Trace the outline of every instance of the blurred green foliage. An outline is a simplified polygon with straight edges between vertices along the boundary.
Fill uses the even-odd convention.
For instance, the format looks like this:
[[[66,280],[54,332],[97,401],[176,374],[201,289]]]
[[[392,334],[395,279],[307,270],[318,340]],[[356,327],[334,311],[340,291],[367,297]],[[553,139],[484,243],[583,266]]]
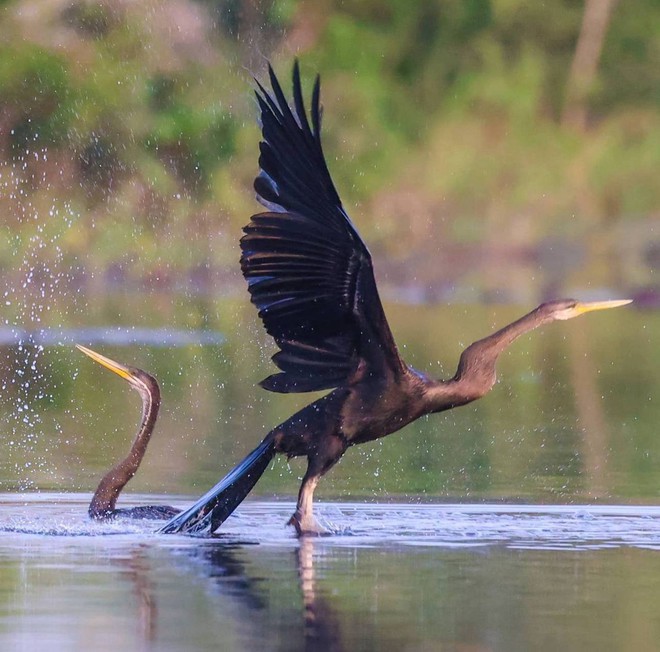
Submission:
[[[171,277],[194,266],[234,267],[239,228],[255,210],[251,183],[257,169],[257,133],[251,75],[263,78],[267,57],[285,80],[294,55],[301,59],[307,89],[316,71],[322,74],[326,152],[334,178],[350,212],[360,214],[360,228],[377,249],[412,266],[420,276],[430,242],[534,247],[546,237],[601,238],[603,252],[611,246],[613,225],[656,217],[660,203],[660,29],[658,0],[615,4],[595,74],[585,93],[587,128],[577,130],[562,122],[571,67],[586,7],[582,2],[531,3],[520,0],[152,0],[138,3],[80,0],[56,0],[46,3],[10,0],[0,5],[0,207],[6,227],[19,238],[13,250],[19,261],[29,252],[34,219],[66,201],[76,232],[64,233],[57,244],[64,259],[98,271],[118,262],[138,275],[167,271]],[[13,265],[6,257],[0,265],[7,272]]]

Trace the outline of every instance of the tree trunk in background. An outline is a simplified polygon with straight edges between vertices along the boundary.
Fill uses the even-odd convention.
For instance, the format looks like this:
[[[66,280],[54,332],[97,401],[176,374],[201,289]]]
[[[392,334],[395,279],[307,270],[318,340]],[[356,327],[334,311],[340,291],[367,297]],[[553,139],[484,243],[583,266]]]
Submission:
[[[603,47],[605,37],[613,9],[617,0],[586,0],[582,23],[567,84],[566,97],[561,121],[563,125],[570,126],[581,132],[586,131],[587,117],[587,97],[592,88]]]

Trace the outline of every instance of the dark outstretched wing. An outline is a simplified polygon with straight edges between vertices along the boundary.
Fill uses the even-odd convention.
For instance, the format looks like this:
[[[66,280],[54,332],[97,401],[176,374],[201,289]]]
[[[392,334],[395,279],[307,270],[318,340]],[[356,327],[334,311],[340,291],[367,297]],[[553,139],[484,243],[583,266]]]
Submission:
[[[254,183],[258,199],[269,211],[252,216],[241,242],[241,267],[248,284],[250,294],[268,333],[272,335],[280,350],[272,359],[282,372],[268,377],[260,384],[268,390],[280,392],[300,392],[333,388],[345,381],[356,369],[360,362],[385,364],[398,369],[401,363],[376,290],[370,254],[343,208],[326,165],[320,141],[320,81],[317,77],[312,96],[311,127],[304,105],[297,61],[293,70],[293,107],[289,106],[273,70],[269,67],[272,94],[259,84],[257,96],[261,114],[260,173]]]

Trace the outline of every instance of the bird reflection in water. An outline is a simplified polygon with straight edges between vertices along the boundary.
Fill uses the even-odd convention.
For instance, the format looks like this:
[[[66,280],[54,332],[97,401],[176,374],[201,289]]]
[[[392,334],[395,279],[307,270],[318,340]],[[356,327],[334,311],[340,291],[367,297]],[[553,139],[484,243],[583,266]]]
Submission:
[[[138,626],[138,634],[140,639],[145,645],[144,649],[151,649],[151,645],[155,642],[157,633],[158,611],[154,585],[149,560],[143,549],[139,548],[134,550],[126,557],[117,558],[112,562],[120,567],[123,575],[132,584],[135,599],[138,606],[136,617]]]
[[[291,650],[301,649],[311,652],[342,652],[347,649],[343,643],[340,613],[335,610],[318,586],[315,568],[318,540],[304,536],[292,556],[281,550],[276,551],[278,575],[285,579],[289,570],[296,575],[299,583],[301,601],[299,610],[289,613],[286,603],[271,603],[277,596],[256,570],[257,564],[249,563],[249,551],[253,549],[259,553],[259,568],[263,560],[264,553],[269,554],[261,547],[254,547],[243,542],[235,543],[202,543],[198,546],[176,549],[177,559],[184,557],[195,566],[194,576],[205,576],[212,584],[214,593],[233,598],[241,608],[260,613],[260,618],[256,619],[250,614],[245,617],[246,622],[253,623],[252,628],[261,627],[269,628],[268,620],[263,614],[278,613],[277,622],[288,621],[285,631],[287,638],[284,649]],[[269,630],[265,636],[274,642],[274,632]],[[287,560],[292,561],[292,566],[288,567]],[[300,620],[295,623],[298,612]],[[253,630],[252,636],[258,637]]]
[[[314,566],[315,542],[314,538],[302,537],[297,551],[298,565],[298,570],[303,601],[305,650],[313,651],[324,650],[340,652],[346,649],[342,644],[341,627],[338,615],[333,609],[326,598],[321,595],[316,586],[316,575]]]

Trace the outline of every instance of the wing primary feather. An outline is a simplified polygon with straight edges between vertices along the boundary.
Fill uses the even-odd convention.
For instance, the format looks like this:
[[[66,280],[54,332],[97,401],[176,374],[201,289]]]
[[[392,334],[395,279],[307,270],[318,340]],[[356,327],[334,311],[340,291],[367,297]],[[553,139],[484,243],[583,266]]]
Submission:
[[[254,80],[262,94],[262,98],[257,92],[257,97],[264,100],[266,107],[265,112],[262,106],[262,121],[265,116],[271,115],[277,119],[277,117],[280,113],[279,108],[269,92],[268,92],[258,80]]]
[[[272,359],[280,371],[261,382],[262,387],[275,392],[299,392],[329,389],[350,381],[356,369],[366,363],[378,373],[388,368],[395,373],[402,364],[385,318],[377,291],[369,252],[343,207],[329,172],[321,142],[320,75],[315,78],[308,110],[303,95],[299,63],[296,59],[292,75],[292,98],[289,103],[272,66],[268,66],[269,89],[255,79],[262,137],[259,147],[259,173],[254,182],[257,198],[268,210],[252,217],[241,239],[241,270],[247,281],[249,293],[267,332],[273,337],[279,350]]]
[[[293,86],[294,104],[296,109],[296,113],[300,122],[303,133],[306,137],[311,132],[303,99],[299,65],[297,58],[294,62],[293,73]]]
[[[297,115],[292,112],[279,82],[270,64],[268,70],[272,88],[279,107],[280,114],[283,119],[283,124],[287,125],[289,129],[293,134],[297,130],[303,138],[303,144],[307,145],[305,135],[306,132],[305,125],[302,120],[302,116],[304,116],[304,108],[302,115]],[[295,101],[295,65],[294,67],[294,103]]]
[[[313,89],[311,108],[312,116],[312,121],[314,132],[314,136],[320,146],[321,117],[320,104],[320,75],[317,75],[315,81]]]

